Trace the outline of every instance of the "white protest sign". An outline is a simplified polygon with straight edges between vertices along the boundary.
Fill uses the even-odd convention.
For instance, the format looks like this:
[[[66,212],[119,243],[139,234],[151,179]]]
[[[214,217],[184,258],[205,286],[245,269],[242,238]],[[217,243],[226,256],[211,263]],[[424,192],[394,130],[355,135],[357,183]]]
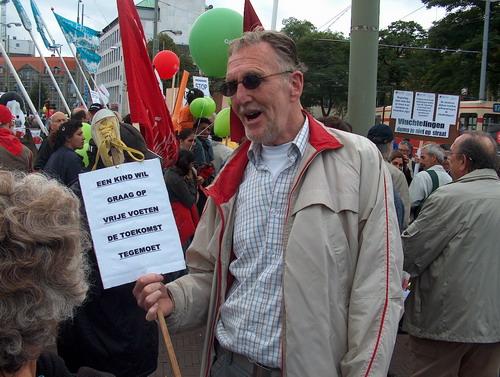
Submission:
[[[95,251],[104,288],[109,288],[131,282],[148,272],[166,273],[185,269],[184,257],[163,177],[159,160],[154,159],[141,162],[133,162],[81,174],[79,178]]]
[[[101,100],[99,92],[97,91],[90,90],[91,100],[92,98],[92,103],[101,103]]]
[[[438,94],[437,106],[436,111],[436,121],[447,124],[456,124],[457,115],[459,107],[459,96],[454,95],[450,95]]]
[[[432,137],[449,138],[449,129],[450,125],[444,123],[428,121],[424,121],[415,119],[409,119],[397,118],[395,126],[395,132],[402,133],[418,135]]]
[[[416,119],[424,121],[433,121],[434,110],[435,100],[435,93],[431,93],[415,92],[415,102],[413,114],[413,119]]]
[[[100,99],[100,103],[104,105],[106,105],[110,102],[109,101],[110,94],[106,87],[102,84],[98,87],[98,92]]]
[[[194,76],[193,77],[193,87],[199,89],[204,92],[204,96],[211,96],[209,88],[209,82],[208,77]]]
[[[395,90],[393,96],[393,101],[391,111],[391,118],[398,119],[396,118],[411,119],[411,115],[413,100],[413,91],[407,91]]]

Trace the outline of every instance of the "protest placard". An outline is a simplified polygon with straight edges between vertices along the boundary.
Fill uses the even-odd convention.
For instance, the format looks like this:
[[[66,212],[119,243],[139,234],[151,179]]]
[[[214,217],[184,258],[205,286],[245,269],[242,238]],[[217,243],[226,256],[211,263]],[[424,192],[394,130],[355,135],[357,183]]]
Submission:
[[[166,273],[185,269],[184,257],[158,158],[141,162],[133,162],[81,174],[79,176],[84,202],[95,251],[104,288],[108,288],[134,281],[140,276],[150,272]]]

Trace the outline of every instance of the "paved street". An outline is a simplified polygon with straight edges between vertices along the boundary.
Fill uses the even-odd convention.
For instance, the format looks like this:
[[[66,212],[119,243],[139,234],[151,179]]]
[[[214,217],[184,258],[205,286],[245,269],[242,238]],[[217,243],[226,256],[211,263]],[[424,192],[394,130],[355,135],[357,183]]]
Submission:
[[[171,335],[172,340],[181,371],[182,377],[198,377],[201,358],[201,351],[204,334],[204,328]],[[391,377],[409,377],[411,368],[408,345],[408,335],[399,335],[397,341],[390,369]],[[170,367],[166,350],[161,338],[158,370],[150,377],[173,377]]]

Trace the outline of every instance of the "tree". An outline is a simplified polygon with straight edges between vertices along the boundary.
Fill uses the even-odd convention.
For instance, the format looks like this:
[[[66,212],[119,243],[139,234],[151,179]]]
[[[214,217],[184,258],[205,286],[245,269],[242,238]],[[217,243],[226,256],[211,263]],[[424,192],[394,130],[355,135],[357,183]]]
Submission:
[[[440,21],[436,22],[429,32],[428,40],[431,47],[478,51],[482,51],[483,26],[485,6],[485,1],[479,0],[422,0],[428,7],[437,6],[446,8],[450,13]],[[468,88],[471,94],[478,95],[481,61],[481,53],[451,53],[445,52],[437,57],[427,73],[423,78],[433,90],[441,92],[460,93],[461,88]],[[487,75],[487,85],[489,97],[494,99],[500,96],[500,31],[500,4],[492,1],[489,35],[489,41]]]
[[[32,87],[29,93],[29,96],[35,106],[37,106],[38,111],[40,111],[44,103],[48,97],[48,93],[46,85],[42,82],[40,77],[37,85],[32,86]]]
[[[349,46],[342,34],[329,32],[318,32],[312,23],[308,21],[300,21],[294,18],[289,18],[283,21],[284,26],[282,31],[296,41],[299,59],[304,63],[307,68],[303,92],[301,100],[304,107],[320,106],[324,116],[328,116],[334,107],[341,114],[345,111],[347,103],[348,58]]]
[[[296,42],[307,35],[317,31],[315,26],[311,22],[307,21],[302,21],[292,17],[285,19],[281,22],[284,26],[280,31],[286,34],[290,37]]]
[[[385,105],[389,104],[394,90],[422,90],[421,76],[425,73],[426,67],[430,63],[428,52],[417,49],[422,48],[427,44],[427,34],[421,25],[413,21],[397,21],[390,24],[387,28],[380,31],[379,37],[378,72],[377,79],[378,83],[377,98],[378,105]]]

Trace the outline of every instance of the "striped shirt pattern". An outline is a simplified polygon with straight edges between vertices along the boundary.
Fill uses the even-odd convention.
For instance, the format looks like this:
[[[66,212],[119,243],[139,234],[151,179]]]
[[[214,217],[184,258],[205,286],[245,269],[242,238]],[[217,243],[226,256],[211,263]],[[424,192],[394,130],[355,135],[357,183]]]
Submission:
[[[248,357],[251,360],[269,367],[279,368],[281,357],[281,340],[282,320],[281,316],[283,261],[283,234],[286,218],[288,198],[293,180],[297,173],[299,163],[305,151],[309,134],[309,127],[307,118],[302,128],[290,145],[287,154],[288,162],[273,182],[269,169],[261,159],[261,144],[253,144],[248,152],[249,160],[236,201],[235,226],[233,236],[235,259],[228,268],[235,279],[226,301],[222,306],[220,318],[216,330],[217,339],[223,348]]]

